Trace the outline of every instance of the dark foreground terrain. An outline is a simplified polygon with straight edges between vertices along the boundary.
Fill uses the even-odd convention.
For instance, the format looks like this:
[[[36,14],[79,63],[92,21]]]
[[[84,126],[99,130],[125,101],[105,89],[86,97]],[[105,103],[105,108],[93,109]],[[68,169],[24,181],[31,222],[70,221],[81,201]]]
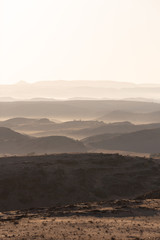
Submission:
[[[62,207],[58,207],[35,209],[7,212],[0,213],[0,239],[26,240],[30,239],[65,240],[79,240],[77,239],[90,240],[107,239],[114,240],[122,240],[126,239],[131,240],[149,239],[156,240],[160,239],[160,199],[147,199],[145,200],[125,200],[102,202],[98,202],[81,204],[69,205]]]
[[[92,153],[84,154],[61,154],[34,156],[15,157],[17,156],[0,158],[0,211],[5,211],[36,207],[47,207],[86,202],[121,199],[123,198],[132,199],[147,192],[153,191],[159,189],[160,179],[160,160],[138,157],[122,156],[118,154],[104,154]]]
[[[123,156],[116,154],[55,154],[52,155],[0,158],[0,239],[26,240],[31,239],[46,239],[59,240],[63,239],[72,240],[82,239],[86,240],[91,239],[95,240],[100,239],[153,239],[160,240],[160,160],[136,157]]]

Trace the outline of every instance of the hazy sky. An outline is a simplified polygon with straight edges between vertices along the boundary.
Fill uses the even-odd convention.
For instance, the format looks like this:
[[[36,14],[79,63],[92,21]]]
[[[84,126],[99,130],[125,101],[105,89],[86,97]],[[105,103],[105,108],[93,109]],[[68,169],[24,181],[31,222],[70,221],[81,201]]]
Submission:
[[[10,83],[22,80],[31,82],[41,80],[109,80],[139,82],[160,82],[160,0],[0,0],[0,83]]]

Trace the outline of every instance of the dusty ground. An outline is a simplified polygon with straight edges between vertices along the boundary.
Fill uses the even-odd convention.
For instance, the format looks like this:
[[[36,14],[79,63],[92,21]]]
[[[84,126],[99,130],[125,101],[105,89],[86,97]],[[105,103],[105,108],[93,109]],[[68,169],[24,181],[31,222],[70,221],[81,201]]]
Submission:
[[[77,240],[81,239],[86,240],[96,240],[100,239],[121,240],[129,239],[132,240],[145,239],[156,240],[160,239],[160,199],[153,199],[151,200],[125,200],[89,203],[74,205],[70,205],[63,207],[33,209],[20,211],[4,212],[0,214],[0,239],[25,240],[33,239],[60,240]]]

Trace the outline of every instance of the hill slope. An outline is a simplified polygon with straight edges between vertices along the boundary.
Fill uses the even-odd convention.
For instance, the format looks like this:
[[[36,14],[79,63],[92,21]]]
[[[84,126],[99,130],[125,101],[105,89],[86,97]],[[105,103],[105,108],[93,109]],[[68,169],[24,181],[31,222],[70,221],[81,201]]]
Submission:
[[[160,151],[160,128],[155,129],[143,130],[126,134],[112,135],[105,134],[91,137],[81,140],[88,146],[97,149],[113,150],[128,151],[140,153],[159,153]]]
[[[0,154],[27,154],[32,152],[33,153],[39,154],[46,153],[59,153],[66,152],[64,153],[73,152],[84,152],[87,150],[86,149],[82,143],[73,139],[67,137],[61,136],[55,136],[39,138],[32,138],[26,135],[23,135],[16,132],[10,129],[4,127],[0,127]]]
[[[0,127],[0,140],[1,142],[13,140],[18,140],[16,141],[21,140],[28,140],[29,138],[29,137],[16,132],[8,128],[4,127]]]

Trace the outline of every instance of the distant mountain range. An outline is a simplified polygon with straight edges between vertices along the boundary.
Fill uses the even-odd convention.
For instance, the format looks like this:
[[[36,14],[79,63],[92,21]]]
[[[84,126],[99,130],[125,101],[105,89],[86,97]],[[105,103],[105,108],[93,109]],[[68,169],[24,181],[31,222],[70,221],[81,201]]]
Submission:
[[[95,81],[67,81],[60,80],[56,81],[45,81],[33,83],[27,83],[21,80],[19,83],[11,85],[0,85],[0,97],[7,97],[19,99],[29,99],[36,98],[67,99],[71,98],[88,99],[93,99],[97,98],[102,99],[102,98],[113,99],[132,98],[130,99],[138,98],[143,99],[141,98],[148,99],[159,99],[160,93],[160,84],[136,84],[123,82],[105,81],[99,81],[101,80]]]
[[[12,130],[8,128],[2,127],[0,127],[0,153],[1,155],[6,154],[30,154],[61,153],[75,153],[86,152],[86,149],[84,145],[80,142],[70,138],[63,136],[53,136],[47,137],[35,138],[25,135],[23,135]]]

